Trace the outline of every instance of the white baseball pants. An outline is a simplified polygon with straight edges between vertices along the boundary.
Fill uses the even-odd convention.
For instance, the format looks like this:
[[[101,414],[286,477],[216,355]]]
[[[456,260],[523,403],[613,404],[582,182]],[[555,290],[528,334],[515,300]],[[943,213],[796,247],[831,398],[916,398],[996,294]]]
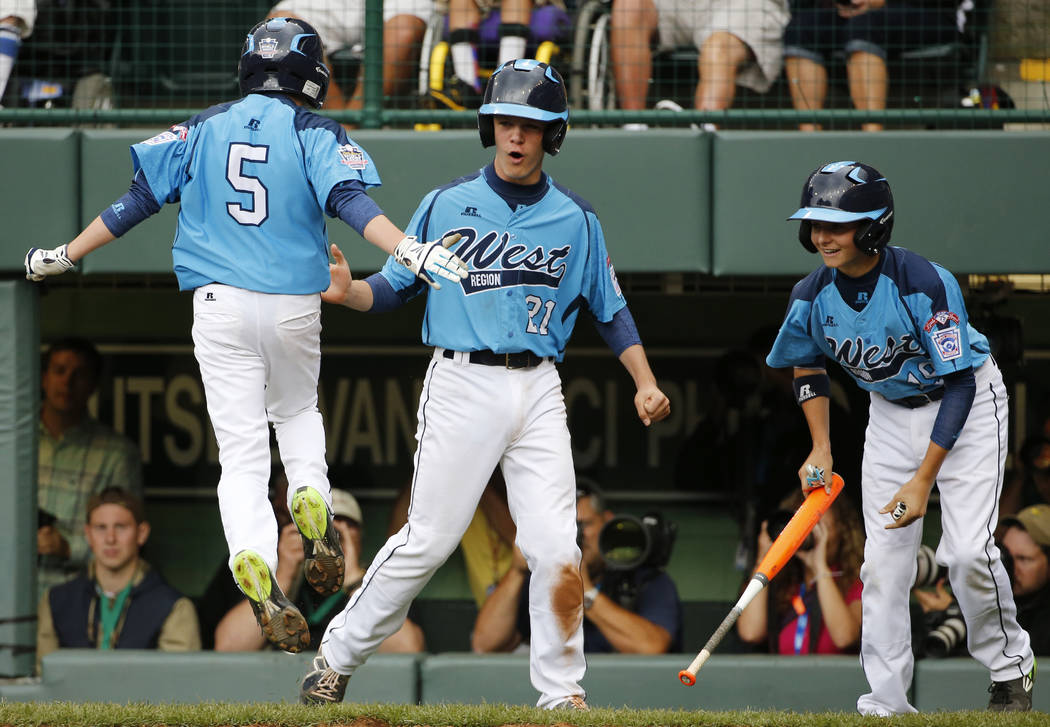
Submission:
[[[258,552],[272,570],[276,571],[278,532],[268,494],[270,455],[268,421],[273,423],[281,458],[289,482],[288,501],[299,486],[307,485],[319,490],[330,505],[323,423],[317,404],[317,388],[320,362],[320,296],[264,294],[215,283],[195,289],[192,336],[207,400],[207,407],[218,445],[221,474],[218,486],[219,508],[232,563],[233,555],[246,548]]]
[[[1007,448],[1008,396],[999,370],[990,357],[975,373],[977,392],[969,415],[954,447],[948,454],[937,478],[943,530],[936,561],[948,566],[951,586],[967,624],[967,645],[971,654],[990,671],[992,681],[1003,681],[1023,676],[1034,666],[1028,634],[1019,627],[1009,579],[993,540]],[[922,519],[902,529],[884,530],[891,517],[878,512],[915,473],[928,447],[939,402],[911,410],[872,394],[862,468],[863,509],[866,533],[865,557],[860,576],[863,582],[863,620],[861,660],[871,691],[857,699],[860,714],[888,715],[918,711],[906,699],[913,672],[909,600],[917,569],[916,558],[922,535]]]
[[[538,706],[547,708],[583,691],[579,684],[585,672],[582,624],[582,583],[579,572],[581,554],[576,544],[575,480],[561,380],[555,365],[549,361],[525,370],[469,363],[462,352],[447,360],[437,348],[425,378],[418,409],[417,446],[410,507],[406,525],[386,542],[369,567],[362,585],[341,613],[330,622],[321,647],[331,669],[350,675],[404,622],[410,603],[458,545],[495,467],[500,464],[506,481],[510,512],[517,526],[517,542],[532,571],[529,595],[531,627],[530,672],[532,684],[541,694]]]

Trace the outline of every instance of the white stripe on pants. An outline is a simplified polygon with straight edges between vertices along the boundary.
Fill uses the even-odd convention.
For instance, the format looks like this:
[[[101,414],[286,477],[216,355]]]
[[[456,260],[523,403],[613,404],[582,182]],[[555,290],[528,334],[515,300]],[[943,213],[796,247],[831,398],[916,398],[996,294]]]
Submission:
[[[1027,634],[1017,624],[1015,607],[1007,575],[993,541],[1006,452],[1008,409],[1006,391],[998,368],[990,359],[975,372],[977,390],[971,410],[958,440],[946,458],[937,479],[943,532],[936,559],[948,566],[951,585],[967,624],[968,647],[972,655],[990,670],[991,680],[1002,681],[1024,675],[1034,664]],[[858,710],[863,714],[888,714],[916,712],[906,696],[914,672],[908,604],[916,570],[916,556],[922,533],[921,519],[902,529],[884,530],[890,518],[878,512],[904,483],[912,478],[926,452],[939,405],[935,403],[911,410],[872,394],[864,450],[863,475],[863,510],[867,538],[861,576],[863,583],[863,621],[861,658],[871,691],[858,699]]]
[[[278,532],[268,494],[270,455],[268,421],[273,422],[281,458],[289,482],[288,499],[300,485],[314,487],[330,503],[323,422],[317,407],[317,386],[320,362],[320,297],[316,295],[282,295],[261,293],[212,283],[194,291],[193,345],[205,390],[208,410],[218,445],[221,474],[218,489],[219,508],[230,553],[230,564],[235,553],[248,548],[259,553],[272,570],[276,569]]]

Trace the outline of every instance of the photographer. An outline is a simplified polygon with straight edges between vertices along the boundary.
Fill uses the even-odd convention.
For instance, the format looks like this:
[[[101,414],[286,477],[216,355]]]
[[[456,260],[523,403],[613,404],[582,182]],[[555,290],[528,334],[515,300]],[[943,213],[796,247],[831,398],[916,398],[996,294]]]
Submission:
[[[680,650],[682,612],[677,590],[672,580],[663,569],[673,540],[673,528],[650,528],[650,534],[655,542],[647,559],[635,568],[627,570],[614,570],[608,566],[599,546],[600,536],[606,523],[615,520],[621,523],[631,519],[618,519],[605,506],[603,496],[595,485],[580,480],[577,491],[577,519],[582,560],[584,619],[584,651],[590,653],[637,653],[654,654]],[[487,599],[479,612],[472,636],[472,648],[475,653],[512,652],[529,640],[528,595],[529,572],[521,553],[515,548],[513,564]]]
[[[738,635],[743,642],[755,644],[766,642],[771,654],[835,654],[856,652],[861,630],[861,584],[859,576],[864,544],[863,529],[856,511],[845,496],[840,494],[778,576],[741,613],[737,622]],[[763,522],[758,536],[756,566],[766,554],[790,517],[801,503],[801,494],[797,493],[782,503],[783,509]]]

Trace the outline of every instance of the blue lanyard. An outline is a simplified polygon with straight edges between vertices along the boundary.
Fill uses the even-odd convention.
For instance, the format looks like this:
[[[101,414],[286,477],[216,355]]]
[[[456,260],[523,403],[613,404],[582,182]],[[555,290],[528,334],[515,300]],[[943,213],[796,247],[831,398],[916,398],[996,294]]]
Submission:
[[[797,616],[794,643],[794,654],[802,654],[802,648],[808,625],[808,611],[804,610]],[[806,588],[805,583],[801,583],[799,589],[799,603],[804,603]]]

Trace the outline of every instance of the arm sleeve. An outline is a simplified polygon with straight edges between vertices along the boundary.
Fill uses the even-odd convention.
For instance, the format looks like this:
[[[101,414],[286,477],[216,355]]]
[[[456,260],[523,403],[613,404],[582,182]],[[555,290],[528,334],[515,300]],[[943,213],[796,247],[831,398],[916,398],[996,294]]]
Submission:
[[[623,295],[609,254],[607,250],[601,226],[594,212],[585,212],[589,238],[589,249],[587,265],[582,286],[582,293],[595,320],[600,323],[610,322],[618,311],[626,306],[626,301]]]
[[[36,674],[41,674],[41,665],[43,657],[59,648],[59,640],[54,627],[50,603],[50,589],[48,589],[40,599],[37,617],[38,622],[37,631]]]
[[[197,615],[194,605],[189,598],[183,597],[176,601],[162,626],[158,639],[158,649],[162,651],[176,652],[199,651],[201,647],[200,629]]]
[[[383,213],[382,209],[367,195],[364,183],[358,180],[348,180],[335,185],[328,197],[325,210],[330,216],[339,218],[363,236],[363,230],[371,220]]]
[[[641,340],[634,319],[626,305],[615,313],[611,321],[605,322],[594,320],[595,327],[606,343],[616,356],[620,355],[625,349],[632,345],[641,344]]]
[[[639,595],[637,610],[638,615],[668,631],[672,639],[672,644],[676,641],[680,633],[681,617],[681,604],[674,583],[666,573],[662,573],[644,586]]]
[[[173,126],[169,130],[130,147],[136,177],[141,170],[158,205],[179,201],[181,197],[181,186],[185,178],[186,153],[189,143],[190,130],[187,123]]]
[[[347,136],[344,129],[334,121],[311,115],[311,124],[297,130],[302,147],[307,176],[314,189],[318,203],[326,209],[331,193],[335,187],[346,181],[357,181],[365,189],[381,186],[381,180],[374,163],[366,151]]]
[[[815,303],[805,294],[807,278],[796,285],[793,290],[785,317],[771,350],[766,359],[766,364],[772,368],[785,368],[790,367],[820,369],[825,368],[825,355],[810,332],[810,317]]]
[[[945,393],[940,405],[931,436],[933,442],[948,450],[952,448],[964,425],[970,411],[976,392],[975,376],[971,367],[965,370],[944,376]]]
[[[373,302],[372,308],[369,309],[368,313],[379,313],[391,311],[399,307],[415,296],[416,292],[411,288],[395,291],[388,280],[380,273],[375,273],[364,280],[372,288]]]
[[[133,227],[154,214],[160,211],[161,206],[157,201],[141,168],[136,172],[128,192],[99,214],[104,224],[115,237],[120,237]]]

